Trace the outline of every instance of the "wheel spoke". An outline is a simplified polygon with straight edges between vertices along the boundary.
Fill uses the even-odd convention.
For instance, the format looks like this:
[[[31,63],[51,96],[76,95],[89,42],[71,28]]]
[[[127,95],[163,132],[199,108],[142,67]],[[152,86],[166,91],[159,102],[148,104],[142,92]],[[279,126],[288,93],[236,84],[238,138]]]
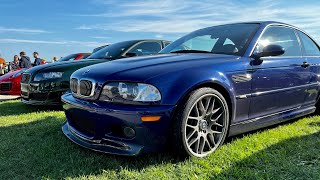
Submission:
[[[200,144],[200,148],[199,151],[200,149],[200,154],[202,154],[204,149],[205,143],[205,142],[204,138],[202,138],[199,140]],[[201,139],[202,139],[202,140],[201,141]]]
[[[223,114],[223,112],[217,116],[214,120],[210,120],[213,122],[216,122]]]
[[[188,116],[188,119],[197,120],[199,120],[199,118],[197,117]]]
[[[210,110],[210,112],[214,112],[213,111],[215,104],[215,98],[213,98],[213,100]]]
[[[212,97],[211,97],[207,98],[207,99],[205,107],[205,111],[207,115],[209,112],[210,100],[211,102]]]
[[[189,141],[189,140],[197,131],[194,129],[192,132],[187,135],[187,141]]]
[[[205,139],[205,143],[208,145],[209,149],[213,149],[212,148],[208,139],[206,137]]]
[[[220,110],[222,108],[220,107],[218,108],[213,110],[212,113],[213,114],[214,114]]]
[[[215,122],[211,125],[219,126],[220,127],[224,127],[224,126],[216,122]]]
[[[201,99],[199,102],[199,107],[201,114],[200,116],[202,117],[205,116],[206,113],[205,108]]]
[[[189,145],[189,147],[193,145],[198,139],[198,137],[197,137],[193,139],[188,143]]]
[[[209,133],[212,134],[221,134],[222,132],[217,131],[213,130],[209,130]]]
[[[200,115],[198,107],[198,106],[197,102],[194,107],[195,112],[197,117],[201,116]]]
[[[209,140],[215,147],[216,145],[214,138],[212,134],[208,134]]]
[[[195,130],[197,130],[197,126],[192,126],[194,125],[187,124],[186,126]]]
[[[198,139],[197,138],[195,147],[196,153],[199,153],[199,151],[200,139]]]

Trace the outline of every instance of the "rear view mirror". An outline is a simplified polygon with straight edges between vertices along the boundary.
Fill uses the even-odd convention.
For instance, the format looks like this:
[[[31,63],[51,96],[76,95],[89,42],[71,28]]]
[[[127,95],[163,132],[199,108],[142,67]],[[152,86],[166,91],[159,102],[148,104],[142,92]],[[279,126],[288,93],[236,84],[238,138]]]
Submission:
[[[281,55],[285,53],[285,51],[283,47],[279,45],[268,45],[263,48],[262,52],[258,52],[254,54],[253,53],[253,58],[257,59],[261,57],[273,56],[277,56]]]
[[[129,52],[125,54],[125,57],[134,57],[138,55],[135,53]]]

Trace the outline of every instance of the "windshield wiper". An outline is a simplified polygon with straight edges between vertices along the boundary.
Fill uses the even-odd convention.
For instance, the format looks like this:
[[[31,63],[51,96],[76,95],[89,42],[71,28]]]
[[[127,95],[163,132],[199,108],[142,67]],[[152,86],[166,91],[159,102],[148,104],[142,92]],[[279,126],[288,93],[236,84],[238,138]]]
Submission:
[[[170,52],[171,53],[213,53],[211,52],[199,50],[179,50]]]

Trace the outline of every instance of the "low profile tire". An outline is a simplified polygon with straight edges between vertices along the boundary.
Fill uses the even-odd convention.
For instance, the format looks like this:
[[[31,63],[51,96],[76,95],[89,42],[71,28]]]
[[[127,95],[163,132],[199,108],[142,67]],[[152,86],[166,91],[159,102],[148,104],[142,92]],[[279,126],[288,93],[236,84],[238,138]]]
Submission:
[[[191,93],[189,98],[182,107],[179,111],[177,115],[175,120],[174,135],[174,141],[175,149],[176,153],[183,156],[187,156],[204,157],[214,152],[224,141],[226,137],[228,131],[229,125],[229,111],[227,103],[225,99],[222,94],[215,90],[211,88],[201,88]]]

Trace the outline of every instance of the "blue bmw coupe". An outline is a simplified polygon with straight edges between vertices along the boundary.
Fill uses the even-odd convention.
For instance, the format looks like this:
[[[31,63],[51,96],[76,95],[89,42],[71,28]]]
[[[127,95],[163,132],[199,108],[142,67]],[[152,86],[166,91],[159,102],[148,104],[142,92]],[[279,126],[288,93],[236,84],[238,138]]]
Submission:
[[[319,47],[313,39],[303,31],[293,26],[277,22],[251,22],[222,25],[201,29],[191,33],[177,40],[162,50],[160,54],[151,56],[132,58],[104,63],[83,68],[73,73],[70,80],[71,93],[62,96],[67,121],[62,128],[65,135],[74,142],[84,147],[97,151],[114,154],[129,155],[137,155],[141,153],[162,151],[167,145],[180,155],[203,157],[215,151],[224,141],[226,137],[235,135],[275,124],[315,112],[318,108],[320,69],[320,52]]]

